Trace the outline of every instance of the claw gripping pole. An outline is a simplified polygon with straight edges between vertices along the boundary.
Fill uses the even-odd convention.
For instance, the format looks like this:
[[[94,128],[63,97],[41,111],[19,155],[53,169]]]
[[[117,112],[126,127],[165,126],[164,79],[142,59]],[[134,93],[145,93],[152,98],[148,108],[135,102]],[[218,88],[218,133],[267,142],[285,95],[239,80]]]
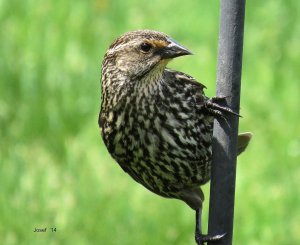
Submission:
[[[229,115],[226,121],[221,119],[214,122],[213,156],[212,163],[210,198],[209,217],[208,234],[226,234],[221,240],[207,243],[213,245],[228,245],[232,244],[235,187],[237,140],[239,117]],[[221,0],[220,9],[220,23],[218,53],[217,80],[217,96],[226,96],[226,104],[235,112],[239,113],[241,79],[243,38],[244,22],[245,4],[245,0]]]

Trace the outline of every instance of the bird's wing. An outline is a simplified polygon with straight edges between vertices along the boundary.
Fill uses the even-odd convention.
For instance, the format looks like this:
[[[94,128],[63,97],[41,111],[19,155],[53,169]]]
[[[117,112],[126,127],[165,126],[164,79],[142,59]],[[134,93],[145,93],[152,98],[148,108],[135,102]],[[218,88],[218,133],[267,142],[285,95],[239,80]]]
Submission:
[[[205,96],[204,90],[206,86],[199,82],[194,78],[191,76],[184,73],[168,69],[165,69],[164,74],[165,80],[170,81],[173,83],[168,85],[173,86],[179,88],[179,91],[184,91],[185,95],[182,97],[187,99],[192,98],[196,106],[197,110],[199,109],[202,110],[204,104],[208,99],[209,98]]]
[[[165,68],[165,76],[169,76],[171,79],[169,80],[174,80],[174,79],[180,82],[192,85],[194,87],[197,89],[202,91],[204,95],[204,93],[203,90],[206,89],[206,86],[203,84],[199,82],[193,77],[189,75],[182,72],[172,70],[167,68],[166,70]]]

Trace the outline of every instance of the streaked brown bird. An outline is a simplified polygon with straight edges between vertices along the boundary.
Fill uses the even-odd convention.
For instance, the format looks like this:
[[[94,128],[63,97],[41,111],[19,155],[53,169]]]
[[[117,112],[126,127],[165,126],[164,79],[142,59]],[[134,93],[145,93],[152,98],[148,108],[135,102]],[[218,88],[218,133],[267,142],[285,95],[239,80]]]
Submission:
[[[129,174],[133,179],[151,191],[163,197],[180,199],[196,211],[196,220],[195,239],[198,245],[208,241],[220,239],[223,235],[203,235],[201,231],[201,215],[204,196],[200,186],[208,182],[210,178],[212,151],[212,143],[213,121],[215,117],[219,118],[236,114],[231,109],[217,104],[218,100],[225,99],[215,97],[211,99],[205,96],[204,91],[205,86],[197,81],[192,77],[181,72],[171,70],[166,68],[169,61],[179,56],[190,55],[190,51],[165,34],[160,32],[149,30],[139,30],[126,33],[113,42],[106,53],[102,65],[102,95],[101,110],[99,116],[99,124],[103,140],[109,152],[125,172]],[[239,136],[237,153],[242,152],[247,146],[252,134],[246,133]]]

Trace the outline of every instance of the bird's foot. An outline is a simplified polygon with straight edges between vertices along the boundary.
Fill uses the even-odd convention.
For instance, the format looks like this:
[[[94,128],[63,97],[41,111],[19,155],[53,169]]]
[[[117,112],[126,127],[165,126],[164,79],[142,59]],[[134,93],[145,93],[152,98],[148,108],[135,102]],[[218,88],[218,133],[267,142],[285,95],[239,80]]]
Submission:
[[[207,242],[213,241],[217,241],[223,238],[226,234],[226,233],[219,235],[209,236],[211,235],[205,235],[198,233],[196,233],[195,236],[195,240],[197,244],[198,245],[202,245]]]
[[[227,99],[226,98],[232,97],[230,96],[214,96],[210,99],[214,102],[223,102]]]
[[[218,117],[225,119],[225,117],[224,113],[226,113],[233,114],[233,115],[241,117],[238,113],[234,112],[233,110],[226,106],[222,106],[217,103],[225,100],[225,99],[230,96],[216,96],[218,97],[213,97],[208,100],[205,102],[205,106],[208,112],[212,114],[213,116]]]

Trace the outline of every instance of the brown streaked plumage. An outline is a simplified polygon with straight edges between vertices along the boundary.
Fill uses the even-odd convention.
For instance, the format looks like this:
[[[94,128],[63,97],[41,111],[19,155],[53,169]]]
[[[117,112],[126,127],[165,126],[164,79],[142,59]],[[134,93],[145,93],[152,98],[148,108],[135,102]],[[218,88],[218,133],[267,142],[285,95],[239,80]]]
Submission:
[[[210,178],[212,129],[214,117],[223,117],[227,114],[236,114],[228,108],[220,106],[215,102],[223,98],[207,98],[202,90],[206,87],[190,76],[183,73],[167,69],[166,65],[172,59],[180,56],[192,54],[191,52],[163,33],[149,30],[141,30],[126,33],[112,43],[105,55],[102,66],[102,99],[99,123],[103,140],[109,152],[122,168],[126,172],[135,180],[151,191],[163,197],[174,198],[182,200],[195,210],[197,220],[195,238],[198,245],[206,241],[219,239],[223,236],[212,236],[202,235],[200,226],[202,205],[204,198],[200,186],[208,182]],[[242,152],[248,144],[252,134],[245,134],[238,137],[240,143],[238,151]]]

